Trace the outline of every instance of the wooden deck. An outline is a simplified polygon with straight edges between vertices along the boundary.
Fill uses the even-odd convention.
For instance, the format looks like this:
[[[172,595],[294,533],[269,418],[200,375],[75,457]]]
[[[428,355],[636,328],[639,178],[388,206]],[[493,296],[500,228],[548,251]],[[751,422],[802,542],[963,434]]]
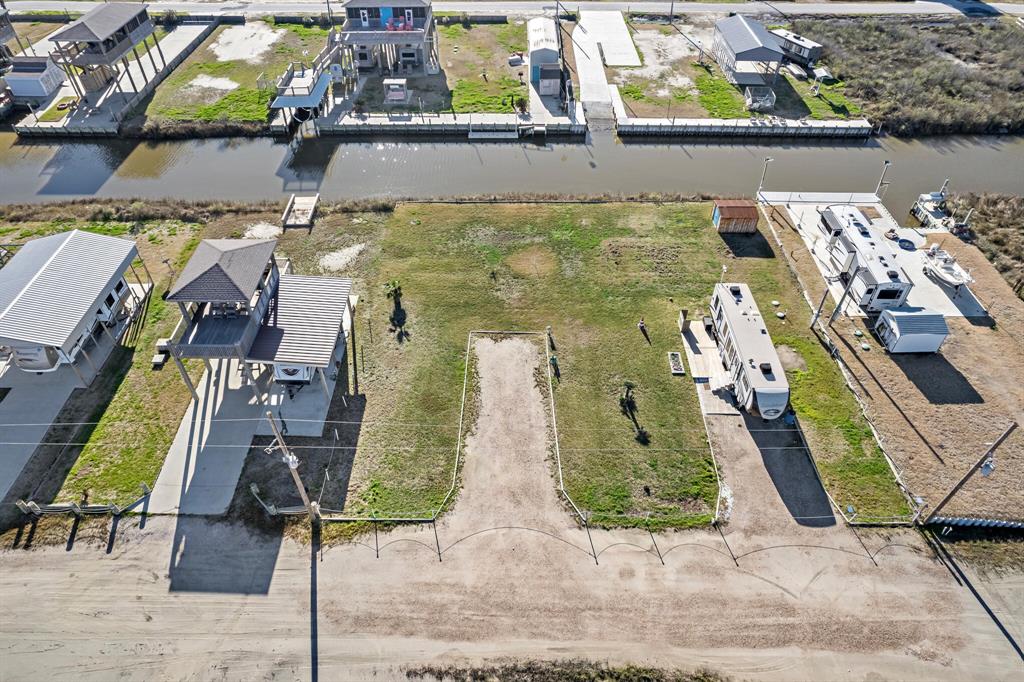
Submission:
[[[293,194],[290,199],[282,217],[282,225],[284,228],[295,227],[311,227],[313,222],[320,197],[319,193],[313,196],[298,196]]]

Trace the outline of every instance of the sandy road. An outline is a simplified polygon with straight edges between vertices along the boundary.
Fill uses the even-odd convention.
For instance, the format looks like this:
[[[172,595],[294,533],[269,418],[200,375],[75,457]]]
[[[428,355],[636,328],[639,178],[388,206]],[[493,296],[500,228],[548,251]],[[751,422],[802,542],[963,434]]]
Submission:
[[[480,340],[475,344],[480,370],[480,419],[467,445],[462,492],[453,513],[438,525],[439,560],[432,527],[405,528],[382,537],[379,560],[372,539],[312,556],[309,548],[228,525],[195,519],[151,518],[143,528],[125,523],[109,555],[101,544],[79,541],[70,552],[55,547],[0,553],[0,679],[311,679],[397,679],[406,665],[508,657],[557,658],[572,656],[689,668],[705,665],[743,679],[1019,680],[1024,667],[975,601],[927,551],[914,533],[863,534],[877,567],[851,531],[843,526],[809,527],[786,522],[728,529],[729,549],[715,530],[657,535],[664,566],[646,532],[595,532],[599,563],[590,555],[587,537],[559,506],[547,461],[546,412],[533,374],[540,355],[526,340]],[[786,507],[772,504],[765,513],[784,514]],[[749,497],[739,490],[737,504]]]

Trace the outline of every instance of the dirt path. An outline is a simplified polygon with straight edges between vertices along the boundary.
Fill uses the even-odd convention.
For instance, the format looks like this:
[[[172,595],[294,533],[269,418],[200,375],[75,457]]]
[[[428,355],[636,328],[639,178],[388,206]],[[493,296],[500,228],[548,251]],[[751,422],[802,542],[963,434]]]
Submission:
[[[528,336],[497,340],[487,337],[476,338],[473,347],[479,379],[479,411],[475,427],[466,441],[462,474],[463,487],[452,514],[445,518],[442,527],[456,533],[488,527],[520,526],[561,532],[572,527],[571,520],[560,507],[548,457],[549,451],[547,400],[538,388],[535,374],[542,358],[540,345]]]

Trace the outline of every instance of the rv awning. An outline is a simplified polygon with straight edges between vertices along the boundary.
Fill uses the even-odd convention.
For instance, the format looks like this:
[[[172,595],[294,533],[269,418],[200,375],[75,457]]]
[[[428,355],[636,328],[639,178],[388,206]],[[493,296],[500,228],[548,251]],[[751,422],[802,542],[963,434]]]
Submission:
[[[277,296],[273,310],[259,330],[247,358],[250,362],[269,363],[285,363],[327,368],[332,362],[338,338],[341,333],[352,285],[352,279],[290,275],[281,275]]]
[[[22,246],[0,271],[0,338],[69,350],[95,319],[96,309],[109,288],[124,274],[138,254],[135,243],[125,239],[75,230],[33,240]]]

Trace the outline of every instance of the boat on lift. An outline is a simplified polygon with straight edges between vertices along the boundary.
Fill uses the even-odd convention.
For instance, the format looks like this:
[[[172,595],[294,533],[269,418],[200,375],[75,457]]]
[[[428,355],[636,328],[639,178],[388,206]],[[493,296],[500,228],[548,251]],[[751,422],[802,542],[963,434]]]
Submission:
[[[973,277],[957,261],[955,256],[940,248],[938,244],[933,243],[923,253],[924,273],[943,284],[958,289],[962,286],[973,283]]]
[[[969,219],[973,210],[972,208],[962,220],[957,220],[948,203],[949,196],[947,190],[950,179],[946,179],[938,192],[925,193],[920,195],[911,210],[911,214],[925,227],[935,229],[945,229],[953,234],[960,235],[965,234],[969,229]]]

